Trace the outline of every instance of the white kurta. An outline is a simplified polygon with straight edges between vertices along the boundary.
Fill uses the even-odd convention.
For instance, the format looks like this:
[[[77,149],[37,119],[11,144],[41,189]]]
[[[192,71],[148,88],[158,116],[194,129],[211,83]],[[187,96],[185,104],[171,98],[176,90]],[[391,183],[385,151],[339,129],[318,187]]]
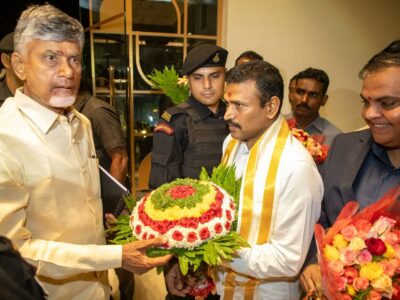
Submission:
[[[230,266],[233,271],[258,279],[263,282],[257,285],[254,294],[254,299],[299,299],[300,293],[297,277],[305,259],[313,234],[314,225],[320,216],[321,202],[323,194],[323,184],[314,162],[310,155],[301,143],[290,135],[285,145],[280,161],[276,179],[273,215],[270,237],[270,242],[260,245],[256,244],[262,208],[262,197],[253,197],[253,217],[248,241],[253,247],[245,248],[239,252],[239,258],[235,258]],[[261,159],[269,157],[273,150],[283,117],[281,115],[269,129],[264,138],[265,144],[261,158],[258,162],[254,183],[255,188],[254,195],[262,195],[266,179],[265,170],[269,169],[269,159]],[[245,143],[241,143],[232,162],[236,165],[237,177],[242,177],[247,164],[249,153]],[[217,292],[223,297],[224,292],[223,282],[227,273],[222,269],[218,273]],[[236,287],[234,299],[243,299],[243,291],[241,287]],[[246,282],[247,278],[240,276],[236,276],[236,282]],[[229,142],[232,138],[228,136],[224,143],[224,153]],[[239,211],[238,229],[240,225],[241,210]],[[240,206],[242,206],[243,196],[241,195]]]
[[[18,91],[14,98],[8,98],[0,110],[0,234],[9,237],[16,245],[25,259],[37,266],[38,277],[49,293],[49,299],[108,299],[110,292],[106,269],[121,267],[122,247],[105,245],[102,211],[99,184],[98,164],[92,139],[90,123],[84,116],[73,110],[68,117],[56,114]]]

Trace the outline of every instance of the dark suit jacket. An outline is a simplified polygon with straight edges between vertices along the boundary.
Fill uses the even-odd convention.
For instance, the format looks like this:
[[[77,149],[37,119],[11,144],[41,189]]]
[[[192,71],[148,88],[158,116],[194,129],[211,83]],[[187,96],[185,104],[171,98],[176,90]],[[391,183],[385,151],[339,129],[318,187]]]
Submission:
[[[330,147],[328,156],[322,167],[321,172],[324,184],[324,195],[322,205],[321,216],[319,222],[325,228],[330,227],[335,221],[340,212],[346,203],[355,199],[355,194],[352,187],[358,172],[367,156],[372,144],[372,137],[371,132],[368,128],[367,130],[359,131],[337,135]],[[317,251],[315,241],[313,238],[304,266],[317,262],[316,255]]]
[[[321,172],[324,184],[324,195],[321,216],[319,223],[326,228],[331,226],[335,221],[341,210],[348,201],[355,200],[355,194],[352,187],[358,173],[372,145],[372,137],[371,132],[368,128],[367,130],[359,131],[338,135],[333,142],[329,150],[329,153]]]

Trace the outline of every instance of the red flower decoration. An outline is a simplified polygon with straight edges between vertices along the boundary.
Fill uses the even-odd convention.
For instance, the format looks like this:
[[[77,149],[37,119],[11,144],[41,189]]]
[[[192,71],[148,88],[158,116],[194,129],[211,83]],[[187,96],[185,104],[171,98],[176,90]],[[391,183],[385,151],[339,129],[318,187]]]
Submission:
[[[231,223],[230,222],[226,222],[225,225],[226,230],[228,230],[229,231],[231,227]]]
[[[200,231],[200,238],[203,240],[205,240],[210,237],[210,232],[208,228],[206,226],[204,229],[203,227]]]
[[[204,279],[199,281],[193,288],[192,286],[188,292],[188,294],[194,297],[206,297],[215,287],[215,285],[211,277],[207,276],[208,277]]]
[[[188,242],[193,242],[197,240],[197,236],[195,232],[190,232],[187,237]]]
[[[179,231],[177,230],[173,232],[172,237],[173,239],[177,241],[181,241],[183,238],[183,234]]]
[[[142,236],[142,240],[146,240],[147,238],[147,232],[144,232]]]
[[[230,203],[230,207],[233,211],[235,209],[235,205],[234,202],[231,201]]]
[[[153,228],[152,226],[153,230],[154,230],[160,233],[161,234],[165,234],[163,233],[167,232],[168,228],[168,223],[162,222],[157,222]]]
[[[138,236],[141,232],[141,225],[136,225],[135,230],[136,234],[138,234]]]
[[[232,215],[230,210],[227,210],[226,212],[226,216],[229,221],[233,220],[232,219]]]
[[[194,194],[195,194],[196,190],[194,187],[190,186],[178,185],[180,186],[175,186],[169,189],[169,193],[172,198],[175,199],[180,199],[185,198]]]
[[[374,255],[383,255],[386,251],[387,249],[385,243],[380,239],[372,238],[370,238],[365,240],[365,243],[369,252]]]
[[[148,239],[154,239],[155,237],[155,235],[154,234],[150,234],[148,237]]]
[[[218,234],[222,232],[222,225],[219,223],[217,223],[214,228],[216,233]]]

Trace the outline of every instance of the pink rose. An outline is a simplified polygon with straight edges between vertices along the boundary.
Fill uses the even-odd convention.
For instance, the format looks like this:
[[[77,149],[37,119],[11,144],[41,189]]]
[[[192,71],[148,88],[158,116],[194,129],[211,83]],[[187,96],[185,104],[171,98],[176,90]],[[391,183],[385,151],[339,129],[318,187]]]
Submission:
[[[400,245],[392,245],[392,246],[396,253],[396,258],[399,259],[400,259]]]
[[[358,263],[361,265],[368,263],[372,261],[372,256],[370,252],[366,249],[363,249],[359,254],[357,258]]]
[[[357,257],[357,253],[354,251],[349,249],[345,249],[340,255],[340,259],[344,264],[346,266],[352,265],[355,261]]]
[[[331,272],[334,277],[339,277],[344,274],[344,267],[343,263],[338,260],[334,261],[330,261],[328,264],[328,266]]]
[[[357,236],[357,230],[355,226],[351,225],[344,227],[341,231],[341,233],[346,240],[351,241],[351,239],[352,239]]]
[[[380,293],[373,290],[371,290],[367,297],[367,300],[379,300],[383,297],[382,296]]]
[[[369,280],[365,278],[359,277],[355,277],[353,281],[353,287],[354,287],[356,291],[362,290],[366,290],[369,286]]]
[[[395,260],[382,260],[379,264],[382,266],[384,273],[385,274],[389,276],[389,277],[393,277],[397,268],[397,264]]]
[[[341,291],[345,290],[347,282],[346,278],[344,277],[334,277],[333,280],[333,286],[335,290],[340,291]]]
[[[347,281],[348,285],[349,284],[353,283],[354,277],[355,279],[358,275],[358,270],[356,268],[352,267],[346,267],[344,270],[344,277],[346,277]]]
[[[387,231],[382,237],[383,240],[388,243],[392,245],[397,244],[400,242],[398,235],[396,233],[389,231]]]
[[[388,230],[390,230],[396,223],[397,222],[393,219],[383,216],[381,216],[373,225],[371,229],[373,231],[377,232],[379,236],[380,235],[381,235]]]
[[[371,224],[368,220],[362,219],[360,219],[354,223],[355,226],[358,231],[358,237],[365,239],[365,238],[367,234],[371,228],[372,225]]]

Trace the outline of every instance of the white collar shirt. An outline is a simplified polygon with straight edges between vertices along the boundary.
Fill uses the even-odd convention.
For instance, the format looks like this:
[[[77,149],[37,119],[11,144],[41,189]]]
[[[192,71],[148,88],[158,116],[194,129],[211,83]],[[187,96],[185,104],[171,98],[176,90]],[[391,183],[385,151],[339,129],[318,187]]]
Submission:
[[[122,247],[105,245],[105,241],[99,183],[98,162],[95,154],[90,123],[85,117],[73,109],[66,116],[58,114],[26,96],[21,90],[17,90],[15,98],[8,98],[0,109],[0,234],[8,237],[14,242],[24,258],[36,266],[38,278],[49,294],[49,299],[108,299],[110,292],[106,269],[121,267]]]

